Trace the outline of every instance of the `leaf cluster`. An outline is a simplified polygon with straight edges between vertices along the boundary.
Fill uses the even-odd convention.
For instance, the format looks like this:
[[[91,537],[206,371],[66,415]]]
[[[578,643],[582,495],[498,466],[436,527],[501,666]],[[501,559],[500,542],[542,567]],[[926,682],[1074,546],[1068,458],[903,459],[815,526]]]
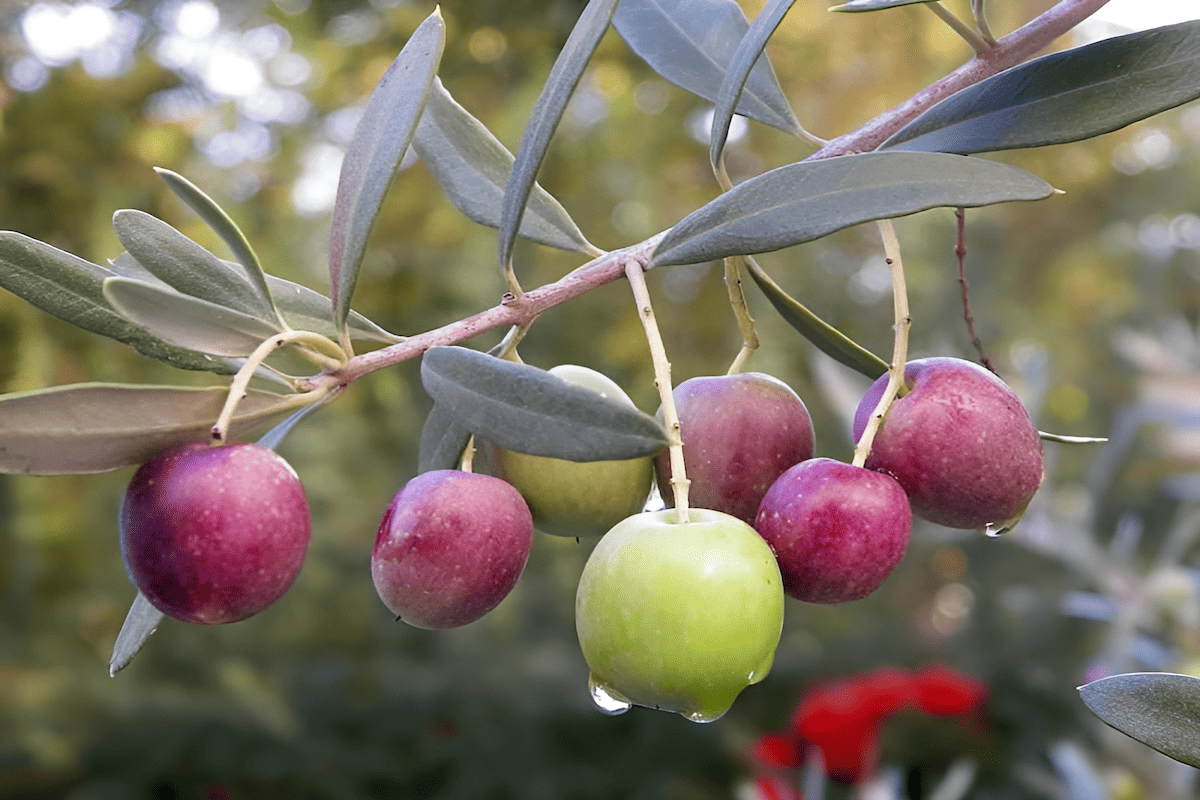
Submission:
[[[864,147],[865,132],[823,144],[801,127],[764,51],[795,0],[770,0],[752,22],[733,0],[589,0],[550,72],[514,154],[451,96],[437,76],[447,31],[437,11],[418,27],[373,92],[343,162],[329,239],[329,296],[266,273],[245,236],[213,200],[180,175],[162,170],[161,178],[224,242],[235,260],[221,259],[161,220],[138,210],[118,211],[112,222],[123,251],[103,267],[16,232],[0,232],[0,286],[64,321],[118,341],[174,367],[237,376],[233,389],[93,384],[54,387],[0,397],[0,472],[39,474],[89,473],[134,465],[167,448],[206,436],[222,416],[235,437],[278,422],[266,441],[273,445],[301,418],[343,385],[381,368],[421,355],[422,382],[434,403],[421,438],[421,470],[456,465],[470,435],[480,435],[512,450],[577,460],[606,460],[654,454],[666,446],[667,434],[655,419],[562,383],[541,370],[455,345],[469,336],[506,325],[531,325],[542,310],[621,276],[626,258],[647,269],[757,254],[810,242],[867,221],[889,219],[937,207],[963,208],[1046,198],[1055,190],[1029,171],[972,155],[1078,141],[1105,133],[1200,97],[1200,23],[1187,23],[1108,39],[1000,70],[918,110],[912,119],[886,115],[874,127],[889,129],[880,147]],[[709,143],[709,161],[721,193],[661,234],[615,255],[591,245],[562,205],[535,182],[563,115],[609,26],[661,77],[714,104]],[[405,341],[350,310],[351,301],[380,207],[410,146],[455,207],[475,222],[497,228],[497,260],[510,294],[483,327],[465,327],[454,341],[422,334]],[[1196,763],[1180,724],[1147,724],[1167,713],[1191,719],[1194,689],[1122,675],[1083,694],[1099,716],[1177,758]],[[732,186],[724,167],[724,151],[734,113],[772,127],[822,149]],[[785,320],[822,350],[873,378],[884,363],[816,317],[754,265],[750,275]],[[512,260],[517,237],[595,258],[542,294],[522,291]],[[264,348],[275,336],[306,333],[288,345],[320,368],[314,376],[295,378],[264,364]],[[851,0],[835,11],[875,11],[928,0]],[[153,626],[137,619],[121,652],[130,656]],[[385,345],[368,359],[353,352],[353,340]],[[284,386],[287,392],[245,388],[252,376]],[[986,70],[986,52],[974,64]]]

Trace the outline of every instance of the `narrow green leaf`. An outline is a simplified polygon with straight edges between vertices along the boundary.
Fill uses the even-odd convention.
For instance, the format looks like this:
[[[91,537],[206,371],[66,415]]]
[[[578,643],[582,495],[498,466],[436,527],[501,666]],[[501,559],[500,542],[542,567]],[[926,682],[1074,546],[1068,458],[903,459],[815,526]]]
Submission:
[[[470,431],[461,425],[452,414],[447,411],[439,404],[435,403],[427,417],[421,433],[419,449],[418,472],[423,473],[431,471],[450,469],[458,469],[464,452],[471,435]]]
[[[265,278],[274,302],[285,322],[294,329],[311,331],[337,339],[339,334],[332,321],[331,301],[328,297],[297,283],[268,274]],[[402,341],[403,337],[388,332],[357,312],[351,311],[347,321],[352,340],[380,342],[390,344]],[[169,286],[153,275],[127,253],[122,253],[115,259],[110,259],[110,269],[115,275],[163,287]],[[228,261],[230,268],[237,268],[236,264]]]
[[[851,0],[831,7],[827,10],[834,12],[867,12],[908,5],[936,2],[938,0]]]
[[[513,155],[481,123],[455,101],[436,77],[413,141],[414,148],[450,201],[465,215],[476,222],[494,228],[499,226],[505,186],[513,165]],[[587,241],[561,204],[535,182],[518,234],[538,242],[564,250],[593,253],[598,251]]]
[[[277,306],[285,321],[294,329],[311,331],[337,339],[339,332],[333,325],[331,300],[326,296],[304,286],[273,275],[267,275],[266,279]],[[351,338],[355,340],[380,342],[390,344],[400,342],[404,338],[388,332],[357,312],[350,310],[347,322]]]
[[[142,648],[149,637],[155,631],[165,615],[154,607],[139,590],[128,613],[116,640],[110,662],[110,677],[126,667]]]
[[[205,193],[181,175],[166,169],[155,168],[156,172],[176,195],[184,202],[224,241],[241,265],[248,280],[259,299],[268,309],[273,309],[272,300],[263,269],[247,238],[221,207]]]
[[[1096,680],[1079,688],[1082,700],[1093,713],[1110,726],[1176,760],[1200,768],[1200,679],[1186,675],[1163,673],[1127,673]]]
[[[507,274],[516,237],[539,170],[551,140],[569,100],[595,50],[607,29],[619,0],[589,0],[551,70],[524,131],[505,188],[498,233],[498,258],[501,269]]]
[[[223,306],[181,293],[173,289],[122,277],[110,277],[104,281],[103,292],[110,305],[125,318],[171,344],[223,357],[246,357],[260,344],[281,330],[278,326]]]
[[[329,246],[330,285],[335,327],[343,329],[349,312],[351,299],[369,234],[375,222],[388,187],[413,137],[444,47],[445,23],[436,9],[414,32],[372,93],[343,160],[335,202]]]
[[[1200,21],[1192,21],[1112,38],[1046,56],[1013,68],[960,91],[937,104],[889,138],[880,149],[969,153],[1032,147],[1076,141],[1101,135],[1200,97]]]
[[[273,450],[277,449],[284,439],[299,422],[333,398],[335,393],[326,394],[324,399],[305,405],[277,424],[257,440],[256,444],[267,449]]]
[[[50,314],[85,330],[106,336],[133,347],[142,354],[179,368],[228,374],[234,371],[228,364],[203,353],[175,346],[152,335],[117,312],[103,295],[103,281],[115,274],[109,270],[32,238],[10,231],[0,231],[0,286]]]
[[[740,6],[732,0],[623,0],[613,18],[613,25],[632,50],[665,79],[707,100],[715,102],[733,56],[750,26]],[[746,67],[749,78],[737,106],[738,113],[793,134],[798,124],[767,58],[756,55]]]
[[[756,68],[761,74],[764,64],[773,82],[774,75],[767,60],[760,57],[767,43],[795,0],[770,0],[740,39],[731,57],[716,94],[710,138],[710,160],[713,170],[717,172],[736,104],[741,104],[747,82]],[[778,86],[774,84],[786,110],[790,128],[781,128],[787,132],[795,134],[798,123]],[[757,76],[761,83],[762,74]]]
[[[109,260],[109,271],[113,274],[109,276],[124,277],[163,287],[170,287],[167,283],[156,276],[137,261],[127,251],[123,251],[115,258]]]
[[[1039,437],[1044,441],[1049,441],[1066,444],[1090,444],[1107,443],[1110,438],[1104,437],[1073,436],[1043,431],[1039,431]]]
[[[843,364],[874,380],[887,372],[889,364],[844,335],[838,329],[821,319],[805,306],[788,295],[752,260],[747,260],[747,269],[756,283],[783,318],[821,351]]]
[[[199,440],[207,440],[228,394],[228,387],[194,388],[93,383],[85,383],[0,395],[0,473],[49,475],[98,473],[140,464],[165,450]],[[237,437],[260,426],[283,418],[308,400],[302,395],[286,395],[249,389],[234,416],[229,435]]]
[[[565,381],[533,366],[511,362],[461,347],[433,347],[422,356],[421,376],[425,388],[441,411],[468,431],[513,451],[574,461],[621,460],[656,454],[668,445],[667,433],[658,421],[641,411]]]
[[[764,173],[737,186],[686,217],[668,232],[656,249],[651,265],[687,264],[734,255],[760,253],[814,240],[840,229],[871,220],[903,216],[934,207],[972,207],[1009,201],[1041,199],[1055,191],[1047,183],[1020,168],[980,159],[943,154],[895,153],[868,153],[792,164]]]
[[[126,209],[114,213],[113,226],[119,240],[130,256],[155,276],[180,292],[268,321],[276,322],[276,315],[269,298],[258,290],[240,265],[220,259],[167,223],[139,210]]]

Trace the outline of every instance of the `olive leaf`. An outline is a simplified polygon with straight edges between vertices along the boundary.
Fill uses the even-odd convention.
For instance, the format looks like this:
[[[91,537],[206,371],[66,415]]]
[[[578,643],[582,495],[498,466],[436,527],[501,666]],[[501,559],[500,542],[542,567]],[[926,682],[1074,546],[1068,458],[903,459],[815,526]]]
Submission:
[[[222,305],[184,294],[174,289],[123,277],[110,277],[104,281],[103,292],[111,307],[129,320],[167,342],[213,355],[233,358],[249,356],[263,341],[281,331],[279,327],[256,316],[251,316]]]
[[[667,431],[652,416],[528,365],[511,362],[462,347],[432,347],[422,357],[421,374],[423,385],[444,418],[451,418],[463,428],[507,450],[574,461],[625,460],[656,454],[668,445]]]
[[[275,450],[296,425],[310,414],[325,404],[335,395],[330,393],[322,400],[305,405],[277,424],[257,440],[256,444],[266,449]]]
[[[109,665],[110,677],[127,666],[141,649],[151,634],[155,632],[159,623],[164,619],[165,615],[152,605],[146,597],[139,591],[132,604],[115,642]]]
[[[1009,201],[1041,199],[1055,191],[1045,181],[1019,168],[982,159],[944,154],[902,153],[870,153],[789,164],[745,181],[694,212],[673,227],[659,243],[651,262],[653,266],[693,263],[711,259],[770,251],[817,239],[835,231],[867,221],[908,215],[937,206],[972,207]]]
[[[751,259],[747,259],[747,269],[753,279],[774,307],[787,322],[820,350],[834,359],[873,380],[887,372],[889,364],[847,337],[836,328],[821,319],[805,306],[787,294]]]
[[[834,12],[867,12],[908,5],[936,2],[938,0],[850,0],[846,2],[833,6],[827,10]]]
[[[716,92],[710,138],[710,160],[713,170],[717,172],[736,105],[744,115],[750,116],[741,107],[747,84],[756,69],[760,73],[771,70],[766,57],[760,58],[768,41],[795,0],[771,0],[741,37],[728,62],[728,66]],[[798,124],[785,99],[782,100],[792,127],[783,129],[790,133],[796,133]],[[757,78],[761,84],[762,75],[758,73]]]
[[[667,80],[707,100],[715,102],[733,56],[750,26],[740,5],[730,0],[622,0],[613,18],[613,26],[634,52]],[[737,113],[794,134],[799,126],[767,58],[755,55],[746,68],[749,77],[737,105]]]
[[[278,320],[263,268],[246,237],[224,210],[210,197],[184,177],[167,169],[155,168],[156,172],[174,193],[194,211],[225,243],[240,263],[255,294]]]
[[[377,217],[388,187],[410,145],[443,50],[445,41],[445,23],[436,8],[414,32],[384,75],[370,97],[343,159],[333,213],[329,244],[329,271],[334,325],[340,331],[345,325],[368,237]]]
[[[115,258],[108,260],[109,265],[110,277],[124,277],[161,287],[171,288],[169,284],[156,276],[142,265],[125,250]]]
[[[413,141],[413,147],[449,200],[464,214],[475,222],[494,228],[499,226],[505,186],[515,158],[486,127],[456,102],[436,77]],[[539,185],[534,183],[518,234],[535,241],[564,250],[592,253],[600,252],[583,236],[563,206]]]
[[[1000,73],[956,93],[933,106],[888,139],[879,149],[973,153],[1066,143],[1101,135],[1200,97],[1200,21],[1191,21],[1112,38],[1038,58]]]
[[[1126,673],[1096,680],[1079,688],[1080,695],[1086,706],[1108,725],[1176,760],[1200,768],[1200,679],[1187,675],[1164,673]]]
[[[50,314],[85,330],[106,336],[133,347],[142,354],[179,368],[229,374],[236,371],[225,362],[200,352],[171,344],[130,321],[114,309],[103,293],[103,281],[114,276],[112,271],[32,238],[10,231],[1,231],[0,236],[0,286]]]
[[[332,322],[331,302],[328,297],[300,284],[266,273],[265,278],[274,303],[285,322],[294,329],[311,331],[337,339],[338,333]],[[380,342],[390,344],[402,341],[403,337],[390,333],[357,312],[351,311],[347,321],[351,338],[355,340]],[[117,277],[130,278],[140,282],[170,288],[167,284],[153,275],[126,252],[109,261],[111,272]],[[232,269],[238,265],[226,262]]]
[[[435,403],[427,417],[422,430],[419,447],[418,472],[423,473],[432,471],[458,468],[471,435],[470,431],[461,425],[453,414],[448,411],[441,405]]]
[[[272,323],[277,323],[277,316],[264,283],[260,291],[241,265],[222,260],[167,223],[139,210],[126,209],[114,213],[113,226],[119,241],[132,258],[152,274],[178,291]]]
[[[512,250],[539,170],[551,140],[569,100],[596,48],[607,29],[619,0],[589,0],[553,65],[525,128],[505,187],[498,231],[498,259],[501,270],[507,274],[510,270]]]
[[[96,383],[85,383],[0,395],[0,473],[48,475],[97,473],[140,464],[165,450],[199,440],[207,440],[228,394],[228,387],[197,388]],[[303,395],[286,395],[250,389],[239,405],[230,425],[230,435],[235,437],[285,417],[300,406],[312,401]]]
[[[302,285],[268,274],[266,279],[275,302],[284,320],[294,329],[305,330],[336,338],[339,333],[333,325],[331,311],[332,307],[330,298]],[[390,333],[359,313],[351,310],[347,318],[347,324],[351,339],[392,344],[402,341],[403,337]]]

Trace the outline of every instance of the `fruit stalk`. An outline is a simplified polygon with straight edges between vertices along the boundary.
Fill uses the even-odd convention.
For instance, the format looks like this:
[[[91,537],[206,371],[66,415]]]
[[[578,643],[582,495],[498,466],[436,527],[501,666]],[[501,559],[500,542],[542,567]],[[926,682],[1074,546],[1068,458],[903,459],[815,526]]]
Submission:
[[[871,446],[880,425],[888,409],[903,388],[908,346],[908,336],[911,320],[908,303],[906,285],[898,241],[891,221],[886,219],[877,222],[883,242],[886,259],[892,273],[895,326],[895,334],[892,360],[889,369],[887,386],[872,414],[854,452],[853,465],[863,467],[870,452]]]
[[[759,346],[754,320],[749,311],[744,293],[742,276],[744,264],[748,256],[733,256],[724,259],[725,273],[725,280],[731,303],[743,340],[743,345],[727,374],[736,374],[741,372],[747,359]]]
[[[625,272],[638,306],[639,316],[642,321],[651,355],[655,374],[655,384],[660,396],[664,423],[669,433],[670,443],[671,481],[678,521],[681,525],[689,522],[688,501],[688,481],[685,471],[680,424],[673,396],[669,362],[653,310],[645,279],[643,265],[636,260],[625,261]]]
[[[233,379],[225,404],[211,430],[211,437],[215,443],[224,443],[230,422],[245,392],[252,377],[268,356],[287,344],[302,343],[320,344],[323,348],[331,345],[330,339],[312,332],[291,330],[272,336],[260,344],[247,359]],[[319,392],[314,399],[321,399],[330,389],[326,387],[314,391]]]
[[[960,207],[955,210],[957,225],[957,242],[954,250],[958,265],[958,276],[961,290],[964,313],[964,319],[971,339],[979,356],[980,363],[990,371],[995,372],[984,351],[983,345],[974,327],[974,319],[970,307],[969,288],[965,273],[965,258],[967,254],[965,239],[965,221],[966,209]]]

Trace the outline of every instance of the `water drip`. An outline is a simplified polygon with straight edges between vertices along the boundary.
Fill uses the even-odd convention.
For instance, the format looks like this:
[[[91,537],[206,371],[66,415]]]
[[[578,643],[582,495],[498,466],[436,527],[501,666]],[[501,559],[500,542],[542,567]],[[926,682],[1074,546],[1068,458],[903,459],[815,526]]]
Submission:
[[[729,708],[725,708],[718,712],[713,713],[702,711],[696,711],[688,713],[682,715],[691,721],[699,723],[709,723],[715,721],[724,715]]]
[[[632,707],[632,703],[619,693],[597,680],[592,674],[589,678],[589,690],[594,703],[603,713],[610,715],[616,715],[624,713]]]

